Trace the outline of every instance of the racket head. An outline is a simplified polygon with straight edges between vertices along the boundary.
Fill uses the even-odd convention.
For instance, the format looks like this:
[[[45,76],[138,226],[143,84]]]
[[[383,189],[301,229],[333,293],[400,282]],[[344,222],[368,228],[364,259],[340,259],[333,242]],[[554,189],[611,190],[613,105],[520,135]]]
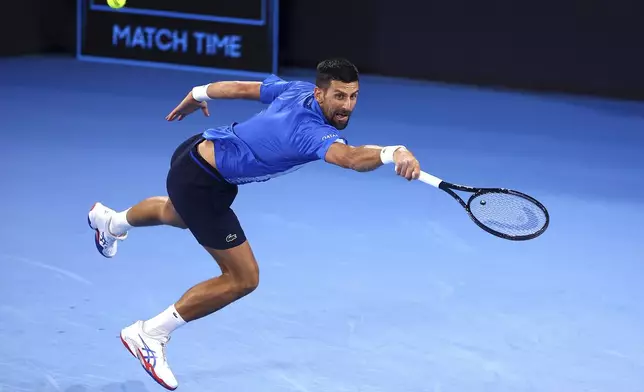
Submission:
[[[546,207],[536,199],[524,193],[510,189],[498,188],[489,188],[487,189],[478,189],[469,199],[466,205],[467,211],[473,221],[481,228],[491,234],[508,240],[521,241],[533,239],[544,233],[549,225],[550,218]]]

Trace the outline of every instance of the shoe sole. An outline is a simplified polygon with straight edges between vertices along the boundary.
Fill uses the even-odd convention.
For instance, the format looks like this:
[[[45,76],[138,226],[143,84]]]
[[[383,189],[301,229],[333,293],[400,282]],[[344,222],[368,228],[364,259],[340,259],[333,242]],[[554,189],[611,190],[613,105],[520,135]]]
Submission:
[[[146,363],[143,359],[143,355],[140,350],[136,349],[139,355],[135,355],[129,345],[125,340],[121,333],[120,338],[122,343],[131,355],[135,357],[140,363],[143,368],[150,377],[156,382],[163,387],[169,390],[174,391],[178,387],[171,387],[168,385],[161,379],[157,375],[153,368],[147,368]]]
[[[102,251],[102,247],[99,240],[100,238],[100,233],[98,229],[92,226],[90,216],[89,216],[96,206],[97,206],[98,202],[92,206],[88,214],[87,219],[88,225],[91,229],[95,231],[95,237],[94,235],[95,245],[97,250],[103,257],[107,258],[111,258],[110,256],[106,256]]]

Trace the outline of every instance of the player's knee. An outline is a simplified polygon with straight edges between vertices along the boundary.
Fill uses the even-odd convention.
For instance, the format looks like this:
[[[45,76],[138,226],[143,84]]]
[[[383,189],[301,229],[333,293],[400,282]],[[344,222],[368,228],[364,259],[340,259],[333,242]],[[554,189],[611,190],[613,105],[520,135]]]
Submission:
[[[244,296],[249,294],[256,290],[259,284],[259,276],[260,275],[256,274],[247,277],[240,282],[239,285],[239,289],[240,293]]]
[[[174,208],[173,204],[168,199],[165,203],[162,209],[161,214],[161,220],[164,224],[172,226],[183,229],[187,229],[187,225],[183,221]]]
[[[259,271],[255,268],[237,276],[236,275],[235,282],[236,290],[240,296],[245,296],[255,291],[259,284]]]
[[[246,241],[239,246],[226,250],[217,250],[213,248],[206,247],[206,249],[213,257],[217,262],[223,274],[231,285],[231,289],[236,297],[239,298],[252,293],[259,286],[259,267],[247,241]]]

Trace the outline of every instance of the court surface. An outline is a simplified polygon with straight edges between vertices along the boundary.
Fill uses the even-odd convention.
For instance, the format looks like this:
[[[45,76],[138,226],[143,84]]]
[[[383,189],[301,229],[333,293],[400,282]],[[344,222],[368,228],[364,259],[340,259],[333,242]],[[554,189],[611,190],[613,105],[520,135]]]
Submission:
[[[450,196],[420,182],[408,183],[386,167],[371,173],[356,173],[318,162],[285,177],[242,187],[235,206],[260,263],[260,285],[256,292],[218,313],[176,331],[168,347],[169,361],[180,383],[178,391],[283,392],[426,392],[577,392],[635,392],[644,390],[644,229],[644,105],[609,100],[500,91],[364,76],[358,106],[346,134],[351,144],[405,144],[418,155],[423,169],[455,183],[516,188],[534,196],[550,208],[551,228],[537,240],[519,243],[494,238],[474,225]],[[195,115],[179,123],[166,123],[163,118],[195,84],[236,77],[79,62],[57,58],[0,59],[1,144],[0,299],[0,392],[162,392],[117,339],[120,329],[141,318],[149,318],[167,307],[192,285],[220,273],[217,266],[186,231],[162,227],[134,230],[113,260],[98,255],[85,215],[96,200],[120,211],[148,196],[163,195],[171,152],[183,139],[208,127],[243,120],[263,107],[258,102],[212,101],[210,119]],[[312,79],[313,73],[287,74],[282,77]]]

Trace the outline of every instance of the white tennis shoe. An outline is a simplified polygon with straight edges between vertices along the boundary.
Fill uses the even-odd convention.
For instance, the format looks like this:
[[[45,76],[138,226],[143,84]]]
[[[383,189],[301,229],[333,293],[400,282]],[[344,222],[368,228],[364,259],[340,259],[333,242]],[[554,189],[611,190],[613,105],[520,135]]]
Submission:
[[[112,217],[116,212],[98,202],[93,205],[93,206],[89,212],[88,217],[88,223],[91,229],[95,230],[95,244],[98,251],[105,257],[110,258],[114,257],[117,251],[118,242],[126,239],[128,235],[127,233],[120,236],[115,236],[109,231],[109,227]]]
[[[120,334],[122,342],[132,355],[138,359],[144,369],[155,381],[168,390],[174,390],[178,387],[178,383],[169,366],[166,357],[165,348],[170,338],[168,335],[154,336],[145,333],[143,329],[143,321],[138,321],[130,326],[123,329]]]

